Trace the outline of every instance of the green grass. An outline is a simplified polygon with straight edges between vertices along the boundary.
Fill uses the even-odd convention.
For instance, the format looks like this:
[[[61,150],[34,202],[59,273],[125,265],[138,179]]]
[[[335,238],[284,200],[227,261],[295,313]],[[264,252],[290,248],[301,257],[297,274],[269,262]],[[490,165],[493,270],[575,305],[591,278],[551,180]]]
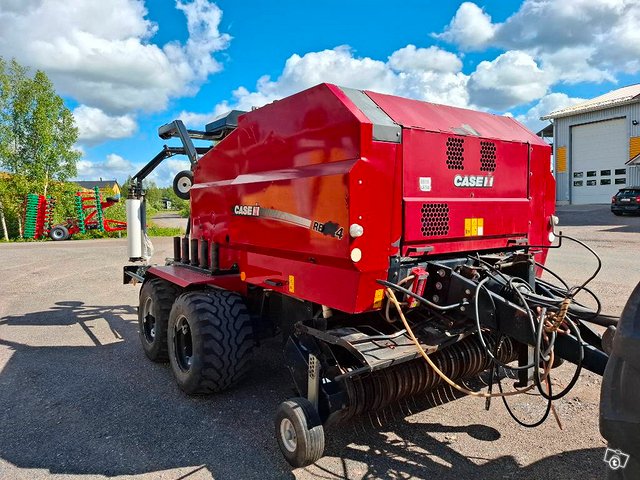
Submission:
[[[127,238],[126,230],[113,232],[102,232],[96,229],[94,230],[89,230],[84,233],[75,233],[71,238],[71,240],[87,240],[103,238]],[[183,235],[184,231],[182,228],[176,227],[165,227],[159,226],[152,222],[148,223],[147,232],[150,237],[170,237]],[[10,238],[9,243],[22,242],[52,241],[47,237],[41,239],[19,238]],[[4,237],[0,237],[0,242],[6,242]]]
[[[126,238],[126,231],[114,232],[101,232],[97,230],[90,230],[85,233],[77,233],[73,235],[72,239],[77,240],[86,240],[100,238]],[[150,223],[147,228],[147,234],[151,237],[170,237],[183,235],[182,229],[177,227],[162,227],[152,223]]]
[[[178,227],[162,227],[152,224],[147,226],[147,234],[151,237],[169,237],[178,236],[182,235],[182,229]]]

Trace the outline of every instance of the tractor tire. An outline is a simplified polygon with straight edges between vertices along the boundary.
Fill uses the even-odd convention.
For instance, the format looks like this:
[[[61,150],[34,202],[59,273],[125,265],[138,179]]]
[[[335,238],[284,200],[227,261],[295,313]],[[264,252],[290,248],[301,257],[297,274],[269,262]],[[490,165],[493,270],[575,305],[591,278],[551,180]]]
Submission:
[[[66,226],[62,225],[55,225],[49,232],[49,237],[54,241],[61,241],[69,239],[70,235],[68,230]]]
[[[314,463],[322,457],[324,452],[325,440],[324,430],[315,407],[305,398],[297,397],[281,403],[276,413],[275,422],[275,433],[280,448],[285,458],[289,464],[296,468],[306,467]]]
[[[171,283],[158,278],[153,278],[144,282],[140,292],[138,314],[138,322],[140,339],[144,352],[149,359],[155,362],[161,363],[168,362],[167,331],[170,311],[175,300],[179,293],[179,289]]]
[[[251,320],[242,297],[235,293],[223,290],[209,290],[198,292],[187,292],[178,297],[171,310],[168,329],[168,339],[169,361],[177,384],[186,394],[205,394],[221,392],[236,384],[247,373],[254,344]]]

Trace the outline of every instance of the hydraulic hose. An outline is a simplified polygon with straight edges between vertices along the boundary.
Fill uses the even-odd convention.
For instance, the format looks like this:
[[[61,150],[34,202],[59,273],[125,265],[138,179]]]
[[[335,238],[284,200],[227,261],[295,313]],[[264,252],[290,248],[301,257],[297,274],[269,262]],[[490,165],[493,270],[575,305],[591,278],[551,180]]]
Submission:
[[[452,387],[461,392],[471,396],[483,398],[493,398],[519,395],[532,390],[536,385],[532,384],[525,388],[508,392],[490,393],[472,391],[456,383],[442,372],[429,357],[422,347],[412,330],[405,316],[392,288],[387,288],[387,299],[393,303],[406,329],[421,355],[433,370],[448,384]],[[550,368],[550,363],[546,364],[543,380],[548,377]]]

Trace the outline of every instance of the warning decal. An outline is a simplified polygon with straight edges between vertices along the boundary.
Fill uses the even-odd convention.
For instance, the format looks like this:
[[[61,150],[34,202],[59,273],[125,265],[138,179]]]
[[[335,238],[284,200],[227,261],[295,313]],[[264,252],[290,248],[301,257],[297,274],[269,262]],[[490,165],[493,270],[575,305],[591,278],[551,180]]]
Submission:
[[[381,308],[383,303],[384,293],[384,289],[377,289],[374,294],[374,299],[373,308]]]
[[[484,236],[484,218],[465,218],[464,236]]]

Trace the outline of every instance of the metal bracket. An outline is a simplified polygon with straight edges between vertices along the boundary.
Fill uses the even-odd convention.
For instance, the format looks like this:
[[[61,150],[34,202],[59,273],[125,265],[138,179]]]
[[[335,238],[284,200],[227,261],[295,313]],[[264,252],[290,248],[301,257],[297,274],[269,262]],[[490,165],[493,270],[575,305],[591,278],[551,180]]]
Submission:
[[[525,344],[520,344],[518,347],[518,365],[521,367],[533,363],[534,359],[534,348]],[[515,387],[520,388],[524,388],[528,386],[530,381],[533,379],[534,372],[533,368],[518,370],[518,380],[514,384]]]
[[[312,403],[317,411],[318,405],[319,392],[320,382],[320,363],[317,358],[313,353],[309,353],[308,372],[308,381],[307,396],[308,400]]]
[[[175,155],[188,155],[187,150],[183,147],[169,147],[165,145],[160,152],[131,178],[130,194],[130,198],[140,198],[142,195],[142,182],[162,161]],[[210,147],[194,147],[197,155],[204,155],[212,148]]]

